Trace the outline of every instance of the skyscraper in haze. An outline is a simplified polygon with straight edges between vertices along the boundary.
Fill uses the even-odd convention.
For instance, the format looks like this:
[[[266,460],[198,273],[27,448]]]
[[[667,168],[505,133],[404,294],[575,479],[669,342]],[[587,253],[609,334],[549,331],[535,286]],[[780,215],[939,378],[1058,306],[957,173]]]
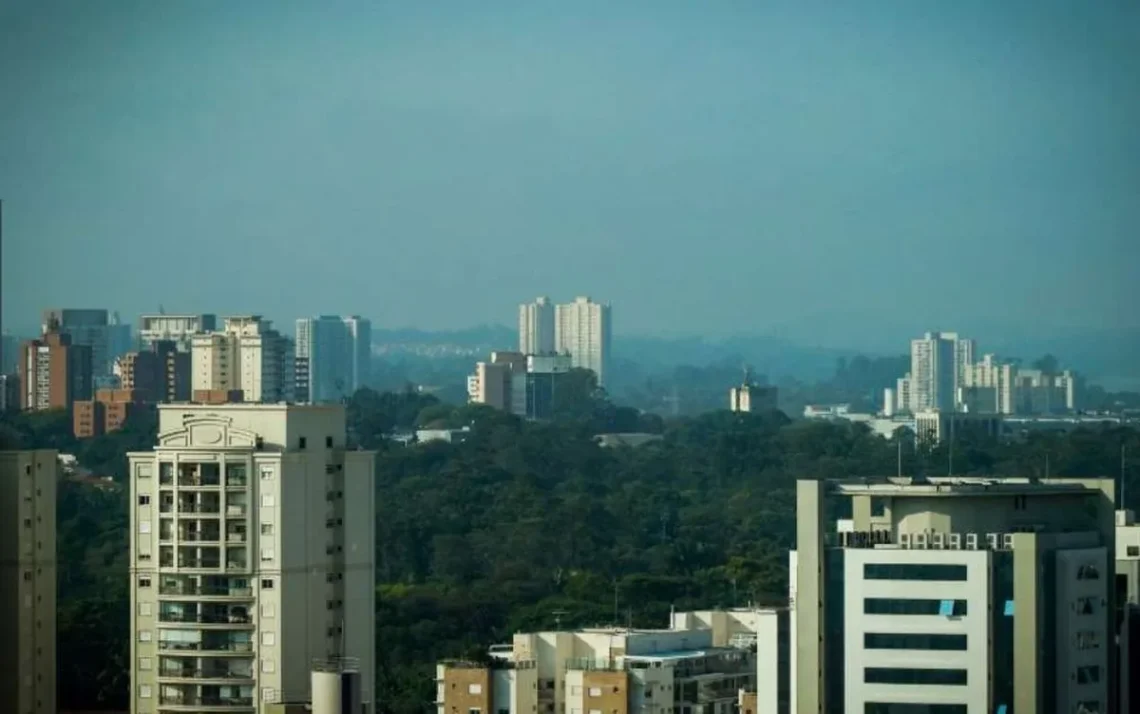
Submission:
[[[555,308],[548,297],[539,297],[533,302],[519,305],[519,352],[525,355],[530,354],[547,354],[555,351]]]
[[[225,318],[222,331],[195,335],[192,339],[192,391],[241,391],[244,402],[275,402],[287,400],[292,391],[293,357],[288,348],[288,341],[272,328],[272,322],[255,315]]]
[[[958,387],[966,384],[967,373],[973,360],[975,345],[973,340],[962,338],[956,333],[927,332],[922,338],[911,340],[911,370],[909,374],[909,409],[913,412],[935,409],[950,411],[956,409]]]
[[[296,320],[296,391],[296,401],[317,403],[340,401],[366,385],[371,376],[371,324],[369,320],[354,316],[326,316]]]
[[[573,303],[557,305],[555,309],[555,348],[557,352],[571,355],[572,367],[590,369],[597,375],[598,386],[604,386],[610,357],[611,329],[611,305],[593,302],[589,297],[582,296],[575,299]]]

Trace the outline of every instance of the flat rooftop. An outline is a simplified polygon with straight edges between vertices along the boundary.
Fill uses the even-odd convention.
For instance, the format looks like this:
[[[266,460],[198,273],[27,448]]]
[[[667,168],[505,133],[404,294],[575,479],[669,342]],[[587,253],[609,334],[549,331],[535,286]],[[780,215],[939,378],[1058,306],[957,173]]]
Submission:
[[[1022,477],[932,477],[924,479],[887,477],[883,479],[854,480],[831,482],[833,492],[848,496],[905,497],[944,497],[990,495],[1010,495],[1059,496],[1099,492],[1097,482],[1101,478],[1058,478],[1034,480]]]

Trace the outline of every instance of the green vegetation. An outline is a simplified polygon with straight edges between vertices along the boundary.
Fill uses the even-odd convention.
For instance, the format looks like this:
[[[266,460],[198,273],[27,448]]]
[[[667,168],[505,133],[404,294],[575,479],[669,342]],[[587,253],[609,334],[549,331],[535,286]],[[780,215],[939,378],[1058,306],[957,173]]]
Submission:
[[[473,654],[519,630],[611,622],[661,625],[672,605],[679,608],[782,602],[786,592],[786,549],[793,544],[795,479],[870,476],[895,473],[898,444],[877,438],[860,425],[789,421],[782,413],[755,415],[718,412],[665,422],[614,406],[580,374],[581,388],[567,396],[554,423],[527,423],[487,408],[453,407],[411,390],[391,394],[360,390],[348,403],[350,437],[377,451],[378,700],[382,711],[397,714],[430,711],[433,665],[438,658]],[[60,578],[59,656],[62,708],[126,707],[128,606],[126,564],[127,526],[125,495],[75,482],[61,484],[58,513]],[[1140,434],[1127,428],[1032,434],[1022,443],[958,442],[953,459],[958,474],[1119,475],[1123,445],[1140,460]],[[10,415],[0,426],[0,448],[49,447],[77,453],[83,465],[122,481],[125,451],[152,445],[154,424],[133,424],[120,433],[76,445],[63,414]],[[462,444],[433,443],[406,447],[382,439],[384,434],[426,424],[471,427],[471,437]],[[635,449],[598,447],[592,435],[621,426],[663,433],[664,440]],[[945,448],[917,452],[911,440],[903,439],[903,470],[908,473],[944,474],[950,457]],[[1140,469],[1131,468],[1127,480],[1133,508],[1140,499]]]

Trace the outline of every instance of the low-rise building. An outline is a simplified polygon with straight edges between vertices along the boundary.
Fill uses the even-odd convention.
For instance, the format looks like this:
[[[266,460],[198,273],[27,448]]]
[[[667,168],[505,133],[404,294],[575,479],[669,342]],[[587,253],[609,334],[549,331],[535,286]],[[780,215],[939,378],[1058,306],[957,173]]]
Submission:
[[[969,436],[999,437],[1002,432],[1002,418],[999,414],[987,413],[980,414],[965,412],[930,410],[914,414],[915,433],[918,439],[929,444],[938,444],[946,440]]]
[[[762,413],[776,410],[778,406],[778,388],[774,386],[761,386],[747,381],[740,386],[731,388],[729,394],[729,409],[734,412],[753,412]]]
[[[154,402],[147,399],[147,394],[139,390],[127,389],[101,389],[96,392],[95,399],[75,402],[73,408],[73,433],[76,438],[89,438],[116,431],[122,428],[129,418],[147,411],[153,412],[155,408]]]

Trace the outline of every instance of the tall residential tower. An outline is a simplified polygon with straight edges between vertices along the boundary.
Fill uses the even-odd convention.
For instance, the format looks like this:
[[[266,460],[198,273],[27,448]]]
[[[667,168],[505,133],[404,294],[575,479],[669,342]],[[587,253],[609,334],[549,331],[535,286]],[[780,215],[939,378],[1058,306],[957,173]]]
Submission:
[[[557,352],[570,355],[573,367],[589,369],[595,373],[599,386],[604,386],[609,365],[612,336],[611,305],[593,302],[589,297],[577,297],[572,303],[556,305],[555,310],[555,348]]]
[[[308,701],[309,671],[314,660],[356,658],[360,664],[365,702],[375,695],[374,453],[345,449],[345,407],[249,404],[215,406],[178,404],[160,406],[158,442],[153,451],[130,454],[131,714],[208,710],[228,714],[259,714],[268,703]]]
[[[519,305],[519,352],[525,355],[549,354],[555,351],[555,308],[548,297],[539,297],[533,302]]]
[[[325,403],[339,401],[350,396],[357,390],[367,385],[371,375],[371,322],[358,316],[320,316],[315,318],[303,318],[296,321],[295,373],[296,377],[295,397],[298,402]]]

